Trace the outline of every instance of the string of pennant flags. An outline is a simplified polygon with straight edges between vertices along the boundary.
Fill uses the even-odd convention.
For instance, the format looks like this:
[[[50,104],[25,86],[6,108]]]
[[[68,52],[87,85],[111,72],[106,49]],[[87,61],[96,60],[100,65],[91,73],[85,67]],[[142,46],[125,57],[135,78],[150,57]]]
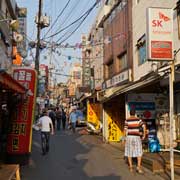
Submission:
[[[55,42],[51,42],[45,41],[47,43],[51,45],[49,46],[47,47],[49,48],[58,48],[56,47],[63,48],[71,48],[75,50],[77,49],[81,49],[88,46],[98,46],[106,44],[105,45],[112,43],[112,40],[115,39],[115,40],[119,40],[123,38],[127,40],[126,34],[124,33],[117,33],[116,35],[112,36],[106,36],[104,40],[103,41],[101,40],[95,40],[87,41],[87,43],[75,43],[74,45],[68,44],[70,43],[63,44],[59,44]]]
[[[103,45],[107,45],[111,43],[112,43],[113,39],[118,40],[123,39],[127,40],[127,37],[125,33],[117,33],[116,35],[112,36],[106,36],[104,40],[95,40],[87,41],[87,43],[86,44],[80,43],[75,43],[74,45],[68,44],[70,43],[62,44],[57,44],[54,42],[45,42],[50,45],[45,48],[51,48],[53,53],[55,53],[59,56],[64,56],[62,57],[68,58],[62,64],[61,71],[63,71],[63,68],[67,66],[67,65],[71,67],[72,67],[72,63],[71,61],[74,59],[76,59],[80,61],[84,58],[80,57],[74,56],[62,54],[58,49],[59,48],[71,48],[75,50],[76,48],[81,49],[88,46],[98,46],[96,47]],[[94,57],[86,57],[86,59],[94,60],[99,58],[103,58],[104,57],[99,55],[100,50],[99,48],[97,55]],[[30,52],[30,56],[34,59],[33,52],[31,47],[28,47],[28,51]],[[44,59],[47,59],[47,56],[49,55],[44,55]],[[58,65],[59,67],[61,66],[59,65]],[[68,63],[69,61],[70,63]],[[67,61],[68,59],[68,62]]]
[[[105,45],[111,43],[114,37],[115,39],[116,40],[120,40],[122,38],[127,39],[125,33],[119,33],[111,37],[110,36],[106,36],[106,37],[103,42],[101,40],[97,41],[98,40],[93,41],[89,41],[87,45],[83,45],[82,43],[76,43],[75,45],[71,45],[68,43],[67,43],[64,45],[58,45],[54,43],[51,43],[52,52],[55,52],[58,56],[62,56],[67,58],[67,60],[71,61],[73,59],[78,59],[80,62],[83,58],[82,57],[78,57],[69,55],[65,55],[60,52],[56,49],[57,47],[62,48],[71,48],[75,49],[79,48],[79,49],[89,45],[92,46],[97,46],[105,44]],[[86,56],[86,59],[90,59],[91,60],[96,59],[104,57],[102,56],[97,55],[96,57],[91,57],[87,58]],[[43,57],[46,58],[46,56]],[[100,51],[99,49],[98,51]],[[65,64],[66,66],[66,63]]]

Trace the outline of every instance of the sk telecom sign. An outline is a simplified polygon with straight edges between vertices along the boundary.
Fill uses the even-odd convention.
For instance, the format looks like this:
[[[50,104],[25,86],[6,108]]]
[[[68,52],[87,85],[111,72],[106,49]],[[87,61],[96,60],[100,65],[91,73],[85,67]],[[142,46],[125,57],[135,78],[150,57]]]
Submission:
[[[147,59],[150,60],[173,60],[173,11],[172,9],[162,8],[148,8],[147,11]]]

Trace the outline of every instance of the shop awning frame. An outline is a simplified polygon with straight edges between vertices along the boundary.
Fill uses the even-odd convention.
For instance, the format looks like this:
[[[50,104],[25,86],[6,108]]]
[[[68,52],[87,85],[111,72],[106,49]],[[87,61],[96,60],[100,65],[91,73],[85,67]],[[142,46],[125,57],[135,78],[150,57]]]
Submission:
[[[79,98],[79,102],[81,102],[88,98],[93,94],[91,93],[84,93],[80,99]]]
[[[160,76],[158,75],[154,75],[143,79],[142,81],[142,79],[135,82],[131,82],[127,84],[122,85],[117,87],[113,87],[104,91],[104,98],[103,98],[100,100],[98,100],[102,103],[104,103],[113,98],[121,94],[134,90],[141,88],[142,88],[151,84],[152,83],[154,83],[160,80]]]
[[[9,90],[19,93],[24,94],[26,91],[25,87],[18,82],[8,74],[5,70],[1,69],[0,70],[0,85],[3,89],[8,90]]]

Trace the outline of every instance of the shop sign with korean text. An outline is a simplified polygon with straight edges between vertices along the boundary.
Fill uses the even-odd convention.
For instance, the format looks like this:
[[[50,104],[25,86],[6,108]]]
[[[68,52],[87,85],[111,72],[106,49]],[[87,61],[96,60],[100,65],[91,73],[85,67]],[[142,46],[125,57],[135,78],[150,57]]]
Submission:
[[[96,129],[97,129],[101,128],[99,127],[100,123],[100,104],[98,103],[89,103],[88,101],[87,106],[87,121],[94,124]]]
[[[26,68],[22,67],[23,68],[18,68],[14,69],[13,75],[15,79],[25,87],[26,87],[27,91],[26,96],[25,98],[20,100],[14,108],[15,109],[15,113],[12,120],[11,125],[8,136],[8,143],[7,150],[9,154],[27,154],[31,152],[32,136],[32,125],[34,118],[35,103],[36,93],[36,79],[37,75],[35,70],[30,68]]]
[[[150,60],[158,60],[162,61],[173,60],[173,11],[172,9],[164,8],[148,8],[147,11],[147,59]]]

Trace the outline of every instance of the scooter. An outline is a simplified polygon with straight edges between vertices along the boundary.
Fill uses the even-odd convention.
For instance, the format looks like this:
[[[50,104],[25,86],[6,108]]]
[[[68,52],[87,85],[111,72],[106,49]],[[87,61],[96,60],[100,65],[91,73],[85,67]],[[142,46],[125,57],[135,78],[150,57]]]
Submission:
[[[87,122],[87,130],[89,134],[94,134],[98,135],[102,133],[102,124],[101,121],[98,129],[96,129],[96,124],[95,124],[91,122]]]

